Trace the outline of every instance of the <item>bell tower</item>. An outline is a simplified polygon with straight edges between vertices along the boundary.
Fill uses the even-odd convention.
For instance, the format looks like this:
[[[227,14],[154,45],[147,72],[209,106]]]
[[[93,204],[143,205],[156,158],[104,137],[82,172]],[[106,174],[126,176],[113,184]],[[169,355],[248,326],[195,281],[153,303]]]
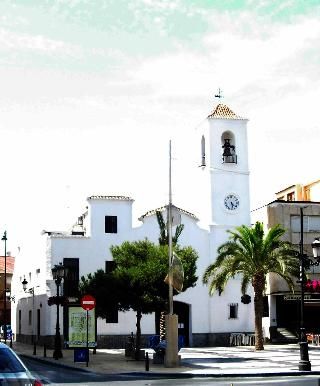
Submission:
[[[247,125],[248,120],[234,113],[229,107],[224,104],[218,104],[207,118],[205,124],[201,129],[199,141],[201,150],[200,167],[202,175],[202,184],[203,190],[200,194],[206,204],[207,212],[206,221],[211,230],[216,230],[214,239],[218,238],[215,243],[223,243],[226,239],[225,231],[239,225],[250,225],[249,179],[248,158]]]

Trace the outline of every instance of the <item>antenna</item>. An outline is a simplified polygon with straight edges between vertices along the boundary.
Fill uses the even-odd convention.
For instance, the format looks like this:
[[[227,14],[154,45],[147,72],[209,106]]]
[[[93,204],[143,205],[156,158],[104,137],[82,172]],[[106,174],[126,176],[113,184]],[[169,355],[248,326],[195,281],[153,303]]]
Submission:
[[[216,95],[215,93],[215,98],[219,98],[219,99],[223,98],[222,91],[219,87],[218,89],[218,93]]]

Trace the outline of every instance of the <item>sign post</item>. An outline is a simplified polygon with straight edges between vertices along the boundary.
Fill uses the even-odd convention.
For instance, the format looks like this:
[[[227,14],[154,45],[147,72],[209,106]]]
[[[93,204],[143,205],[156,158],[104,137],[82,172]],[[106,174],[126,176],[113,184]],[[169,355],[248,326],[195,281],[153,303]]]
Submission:
[[[89,295],[84,295],[81,300],[81,306],[86,312],[86,338],[87,358],[86,365],[88,368],[89,354],[89,347],[88,343],[89,329],[89,319],[88,312],[93,309],[95,308],[96,302],[95,298],[93,296]]]

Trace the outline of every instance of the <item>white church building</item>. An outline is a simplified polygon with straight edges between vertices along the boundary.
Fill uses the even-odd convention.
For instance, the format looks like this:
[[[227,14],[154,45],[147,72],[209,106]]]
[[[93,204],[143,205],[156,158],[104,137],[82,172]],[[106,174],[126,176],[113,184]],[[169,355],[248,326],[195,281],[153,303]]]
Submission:
[[[195,167],[201,181],[198,197],[205,206],[207,215],[206,226],[200,227],[198,218],[187,210],[179,209],[184,229],[179,239],[179,244],[183,246],[191,245],[198,253],[197,269],[198,281],[197,285],[174,297],[174,310],[178,315],[179,334],[184,335],[186,344],[190,346],[222,345],[229,344],[230,333],[254,333],[253,296],[250,292],[252,303],[246,304],[241,303],[240,278],[232,279],[222,295],[209,296],[207,287],[202,282],[204,270],[215,259],[217,247],[228,239],[227,230],[243,224],[250,225],[248,148],[247,135],[247,120],[237,115],[226,105],[218,104],[197,131],[199,162]],[[29,342],[35,339],[39,343],[52,342],[55,332],[57,311],[55,306],[48,306],[48,298],[56,295],[56,287],[51,270],[54,265],[62,263],[69,268],[68,276],[61,286],[70,303],[75,300],[73,295],[81,276],[93,273],[99,269],[108,269],[112,257],[109,246],[120,244],[125,241],[135,241],[147,238],[157,244],[159,232],[155,209],[143,214],[139,219],[142,223],[138,226],[133,226],[132,209],[134,202],[132,198],[123,196],[96,195],[87,198],[86,208],[71,231],[45,231],[43,236],[43,253],[34,260],[30,255],[27,267],[20,264],[18,255],[11,288],[16,300],[12,305],[12,327],[18,341]],[[135,312],[119,312],[108,320],[97,318],[97,333],[98,347],[123,347],[127,337],[131,332],[135,332]],[[143,315],[141,322],[143,337],[157,334],[156,314]],[[66,312],[61,305],[59,313],[61,332],[66,340]],[[28,282],[27,291],[23,292],[21,283],[24,278]],[[159,208],[166,217],[166,207]]]

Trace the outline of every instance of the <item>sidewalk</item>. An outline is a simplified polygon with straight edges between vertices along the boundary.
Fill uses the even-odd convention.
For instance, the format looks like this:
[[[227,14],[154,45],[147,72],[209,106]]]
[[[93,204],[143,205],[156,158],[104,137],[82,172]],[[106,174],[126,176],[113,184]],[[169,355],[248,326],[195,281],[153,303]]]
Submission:
[[[52,358],[53,350],[47,350],[45,358],[42,346],[37,347],[37,354],[33,356],[33,346],[14,342],[12,348],[20,355],[24,355],[34,359],[48,361],[57,365],[68,366],[81,370],[109,374],[139,374],[143,373],[147,376],[166,377],[173,376],[178,377],[207,376],[212,377],[254,375],[260,376],[285,375],[311,374],[308,372],[298,372],[300,353],[298,344],[282,345],[266,345],[264,351],[255,351],[253,346],[223,347],[197,348],[185,348],[180,350],[181,360],[181,366],[176,368],[167,368],[160,364],[152,364],[153,350],[146,350],[149,355],[149,371],[146,371],[145,361],[136,361],[124,356],[124,350],[98,349],[95,355],[90,349],[90,356],[88,368],[85,363],[74,363],[73,356],[73,350],[63,350],[63,358],[58,360]],[[310,346],[309,347],[309,357],[312,368],[312,374],[320,374],[320,346]]]

